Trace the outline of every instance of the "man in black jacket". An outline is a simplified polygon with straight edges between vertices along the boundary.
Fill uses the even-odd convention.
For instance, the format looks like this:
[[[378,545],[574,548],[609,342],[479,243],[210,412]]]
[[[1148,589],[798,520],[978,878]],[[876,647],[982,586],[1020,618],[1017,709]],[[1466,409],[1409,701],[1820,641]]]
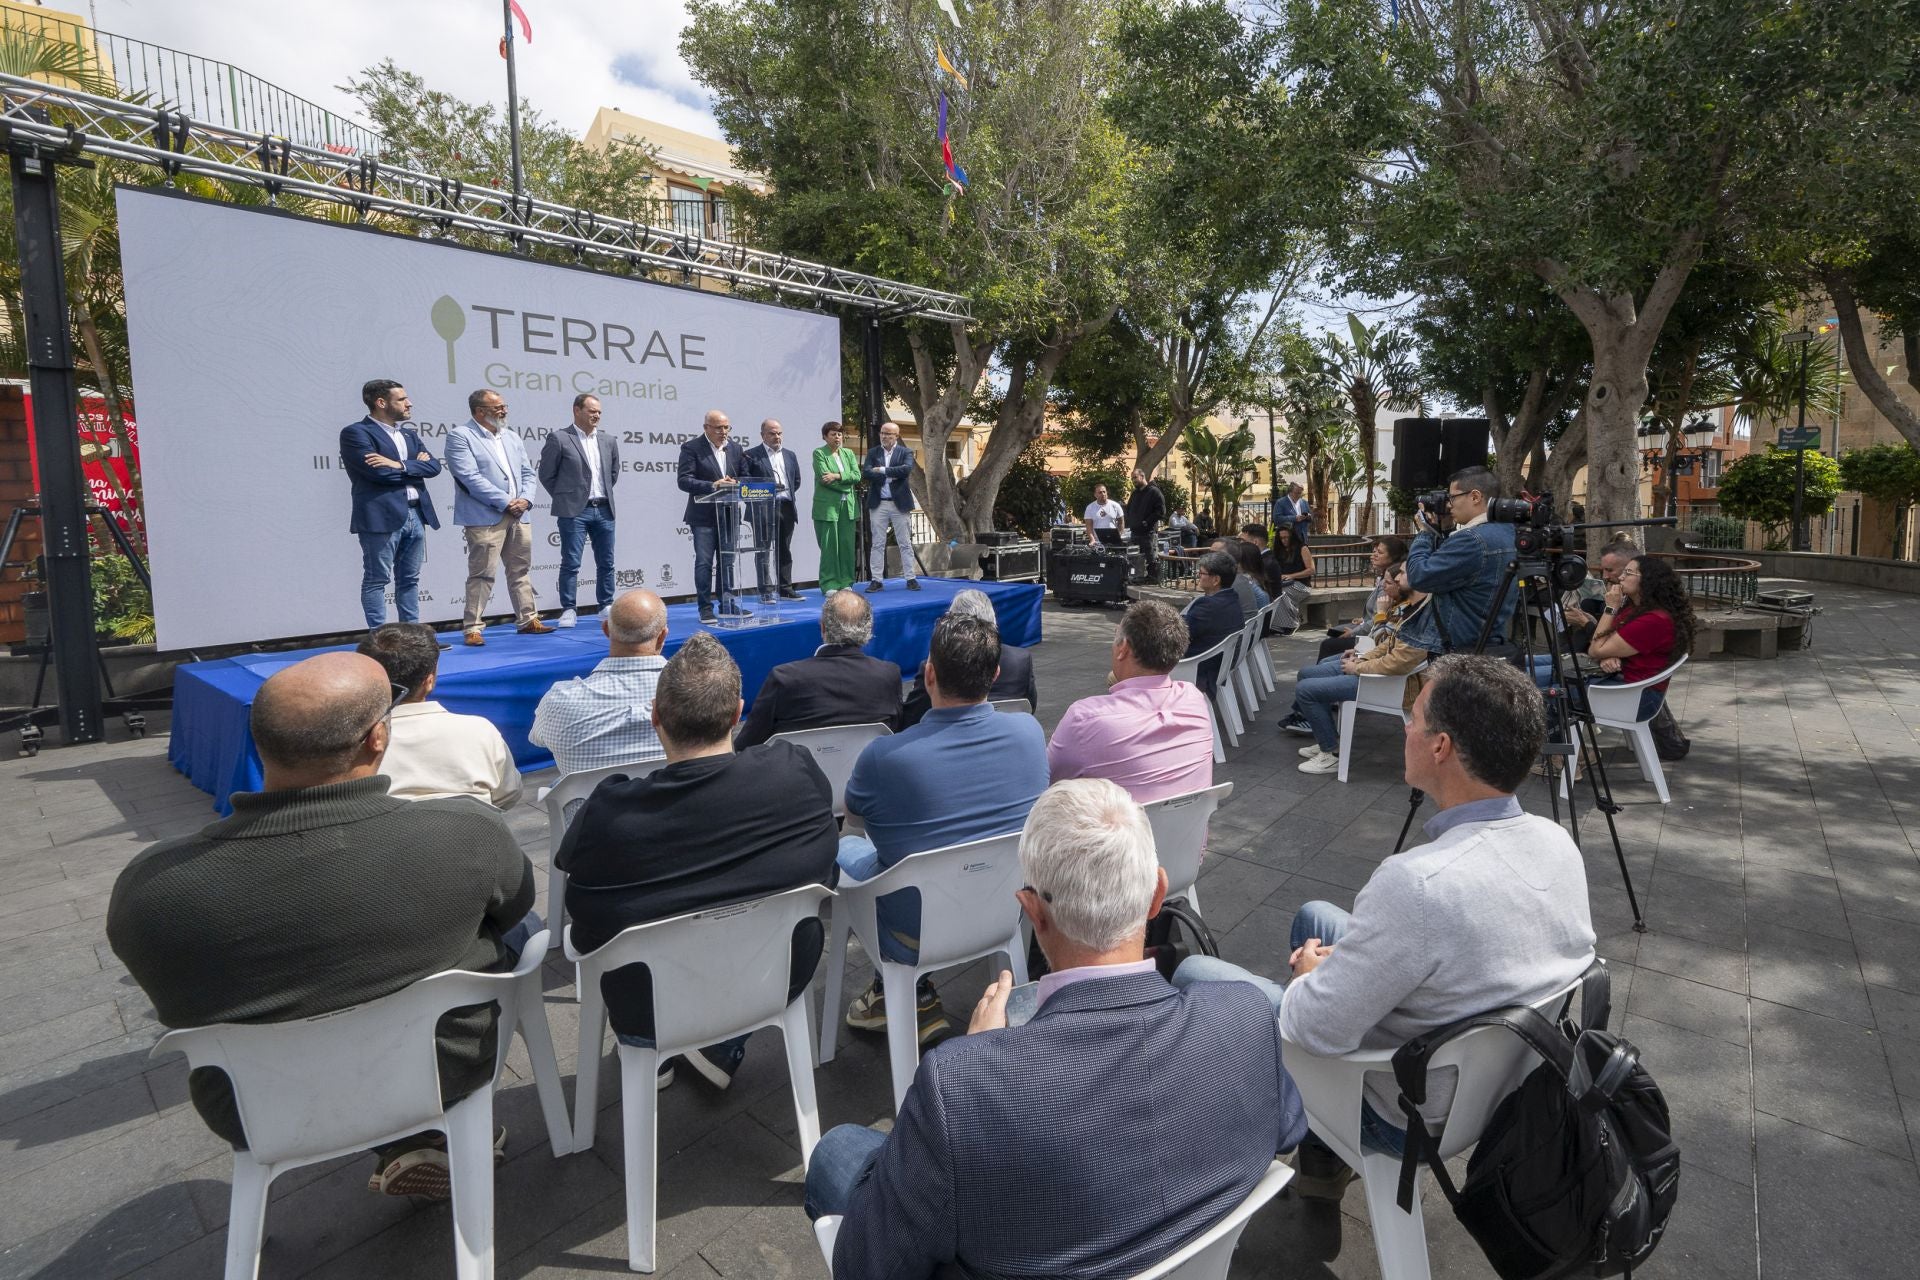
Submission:
[[[722,905],[745,902],[808,884],[835,884],[838,837],[828,780],[805,750],[786,742],[770,742],[735,753],[731,736],[741,708],[739,670],[720,642],[704,631],[689,638],[661,672],[650,714],[669,763],[642,778],[611,777],[591,793],[556,856],[567,877],[566,901],[575,949],[585,954],[634,925]],[[627,1043],[650,1044],[654,1033],[651,979],[645,966],[635,965],[611,972],[603,982],[610,1023]],[[745,1054],[746,1036],[687,1054],[688,1064],[717,1088],[727,1087]],[[810,982],[825,940],[820,922],[812,917],[795,928],[790,1000]],[[671,1064],[662,1064],[660,1084],[671,1082]]]
[[[743,449],[729,438],[730,419],[717,408],[704,414],[701,435],[682,442],[677,463],[677,485],[688,496],[682,516],[692,535],[695,559],[694,578],[700,622],[712,624],[718,621],[713,599],[716,592],[726,602],[730,616],[745,616],[750,612],[732,600],[732,557],[720,554],[723,534],[737,533],[738,511],[723,504],[704,503],[695,499],[737,487],[740,477],[749,471]],[[728,521],[724,530],[719,522]],[[729,539],[725,546],[736,545]]]
[[[234,814],[191,835],[160,842],[134,858],[115,881],[105,924],[110,943],[167,1027],[298,1021],[373,1001],[444,970],[500,971],[512,967],[538,919],[528,917],[536,896],[531,866],[497,812],[468,798],[410,801],[390,796],[379,766],[387,744],[394,693],[380,664],[358,653],[331,652],[295,664],[271,676],[256,693],[249,724],[264,767],[263,790],[233,795]],[[442,1096],[449,1107],[492,1079],[498,1031],[492,1006],[445,1015],[436,1027]],[[369,1186],[386,1194],[448,1197],[447,1152],[423,1134],[380,1147],[381,1163]],[[240,1149],[247,1145],[229,1079],[217,1068],[201,1068],[189,1075],[189,1094],[208,1127]]]
[[[1158,524],[1166,517],[1166,502],[1162,491],[1149,478],[1144,469],[1136,468],[1132,475],[1133,489],[1125,505],[1125,519],[1132,542],[1143,554],[1148,581],[1158,581],[1158,568],[1155,553],[1155,536]]]
[[[752,708],[735,739],[736,750],[758,745],[776,734],[799,729],[877,723],[895,726],[901,707],[901,673],[898,665],[863,653],[872,633],[872,608],[862,595],[848,588],[829,594],[823,606],[820,621],[823,644],[812,657],[776,666],[764,680]]]
[[[999,671],[988,694],[988,701],[1025,699],[1031,711],[1037,711],[1039,706],[1037,687],[1030,650],[1001,642]],[[976,617],[998,629],[997,617],[990,598],[984,591],[972,588],[957,592],[946,613]],[[901,731],[918,724],[931,707],[923,666],[916,673],[914,684],[902,707],[898,727]]]
[[[1212,551],[1198,559],[1196,574],[1201,593],[1182,613],[1189,629],[1190,641],[1185,657],[1191,657],[1207,651],[1246,625],[1247,615],[1234,588],[1237,571],[1233,557],[1222,551]],[[1213,658],[1199,667],[1196,682],[1201,691],[1209,696],[1213,694],[1221,659]]]

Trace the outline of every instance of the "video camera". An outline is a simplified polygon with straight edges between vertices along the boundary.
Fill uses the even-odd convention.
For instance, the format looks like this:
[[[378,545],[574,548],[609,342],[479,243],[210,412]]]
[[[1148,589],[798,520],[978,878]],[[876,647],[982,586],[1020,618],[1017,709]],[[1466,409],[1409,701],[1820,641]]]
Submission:
[[[1549,576],[1556,590],[1564,592],[1577,589],[1586,578],[1588,568],[1576,530],[1578,526],[1556,523],[1553,494],[1545,492],[1536,499],[1506,498],[1490,500],[1486,514],[1490,521],[1514,525],[1516,556],[1525,559],[1548,559],[1550,565]]]

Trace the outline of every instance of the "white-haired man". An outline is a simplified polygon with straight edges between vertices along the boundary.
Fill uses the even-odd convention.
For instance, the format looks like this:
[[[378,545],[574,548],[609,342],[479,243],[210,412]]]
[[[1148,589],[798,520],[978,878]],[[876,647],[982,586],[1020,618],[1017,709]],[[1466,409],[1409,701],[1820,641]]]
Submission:
[[[873,618],[871,603],[850,588],[828,593],[819,620],[823,643],[811,657],[775,666],[766,677],[735,740],[737,750],[757,745],[780,733],[812,728],[879,723],[894,726],[901,708],[901,671],[895,663],[872,657],[863,651],[872,638]]]
[[[1000,647],[1000,666],[988,696],[990,701],[1025,699],[1030,709],[1038,711],[1039,703],[1030,649],[1001,642]],[[998,628],[998,618],[990,597],[982,590],[971,588],[956,593],[947,610],[948,614],[975,617]],[[931,705],[925,684],[924,672],[919,672],[902,708],[899,725],[902,729],[917,725]]]
[[[1178,991],[1143,956],[1145,926],[1167,892],[1145,813],[1118,786],[1101,778],[1056,783],[1035,803],[1022,833],[1020,855],[1026,885],[1016,896],[1052,969],[1037,987],[1038,1010],[1020,1027],[1007,1026],[1012,974],[1003,972],[980,999],[966,1036],[937,1045],[924,1058],[890,1135],[846,1124],[823,1136],[808,1167],[805,1204],[811,1217],[843,1214],[831,1270],[839,1280],[920,1280],[954,1264],[972,1274],[1124,1275],[1149,1267],[1226,1214],[1246,1195],[1277,1153],[1291,1149],[1307,1130],[1298,1094],[1282,1067],[1272,1007],[1258,990],[1244,983],[1210,983]],[[1168,1152],[1205,1152],[1205,1159],[1167,1160]]]

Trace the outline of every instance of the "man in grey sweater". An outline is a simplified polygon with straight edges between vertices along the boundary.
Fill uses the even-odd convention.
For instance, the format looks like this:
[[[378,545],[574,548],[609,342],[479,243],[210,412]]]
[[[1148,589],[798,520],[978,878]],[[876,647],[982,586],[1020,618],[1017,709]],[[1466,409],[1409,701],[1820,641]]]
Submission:
[[[1555,822],[1523,812],[1514,795],[1537,757],[1545,734],[1544,705],[1531,679],[1503,661],[1458,654],[1435,660],[1405,733],[1405,780],[1431,797],[1439,810],[1424,826],[1429,842],[1383,861],[1357,895],[1352,913],[1318,900],[1303,905],[1293,922],[1290,983],[1264,983],[1278,1013],[1282,1038],[1315,1055],[1335,1056],[1359,1049],[1392,1049],[1424,1031],[1494,1008],[1540,1000],[1575,981],[1593,962],[1595,940],[1580,849]],[[1398,1154],[1404,1144],[1392,1075],[1369,1076],[1363,1112],[1363,1141],[1367,1147]],[[1250,980],[1244,969],[1198,956],[1181,965],[1174,982]],[[1423,1113],[1432,1125],[1444,1118],[1454,1093],[1451,1075],[1434,1073]],[[1326,1188],[1337,1196],[1342,1176]],[[1310,1171],[1303,1152],[1302,1182]]]

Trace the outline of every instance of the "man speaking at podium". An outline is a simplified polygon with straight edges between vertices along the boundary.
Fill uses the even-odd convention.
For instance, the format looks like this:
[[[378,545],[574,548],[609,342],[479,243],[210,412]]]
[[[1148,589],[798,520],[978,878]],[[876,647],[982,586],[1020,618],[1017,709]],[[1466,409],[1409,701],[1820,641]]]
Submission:
[[[757,583],[761,601],[771,603],[777,598],[800,599],[799,593],[793,589],[791,542],[797,519],[795,496],[801,483],[800,469],[793,453],[783,447],[783,426],[770,417],[760,425],[761,444],[744,452],[748,476],[776,480],[783,490],[776,502],[759,504],[752,516],[755,535]]]
[[[743,449],[729,439],[730,421],[727,414],[717,409],[708,411],[703,418],[702,435],[682,442],[678,459],[678,487],[688,495],[683,517],[693,536],[695,560],[694,576],[700,622],[711,624],[717,621],[713,598],[716,588],[724,596],[732,594],[731,557],[718,555],[721,544],[719,518],[737,523],[738,511],[717,512],[716,507],[725,505],[697,501],[719,490],[735,488],[748,467]],[[749,613],[735,604],[730,607],[736,616]],[[735,545],[730,537],[727,546]]]

